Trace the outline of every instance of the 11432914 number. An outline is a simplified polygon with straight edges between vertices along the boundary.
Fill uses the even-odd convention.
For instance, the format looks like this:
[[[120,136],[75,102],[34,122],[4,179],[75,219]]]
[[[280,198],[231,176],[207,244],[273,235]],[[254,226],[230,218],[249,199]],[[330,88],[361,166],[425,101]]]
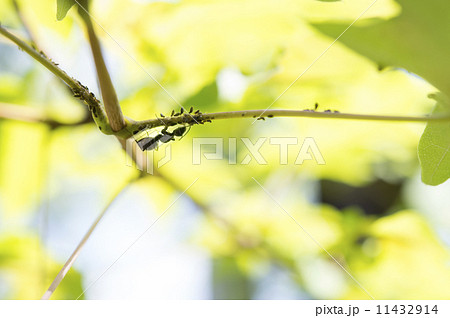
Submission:
[[[377,305],[377,314],[406,314],[411,315],[418,314],[416,315],[423,314],[437,314],[438,310],[437,305],[432,306],[428,305],[395,305],[391,306],[387,305]]]

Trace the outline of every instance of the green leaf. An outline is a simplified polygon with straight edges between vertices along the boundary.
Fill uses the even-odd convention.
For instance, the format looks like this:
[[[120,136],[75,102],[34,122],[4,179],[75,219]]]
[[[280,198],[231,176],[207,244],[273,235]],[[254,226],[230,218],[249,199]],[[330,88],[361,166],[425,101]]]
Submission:
[[[418,151],[420,161],[422,169],[422,181],[429,185],[437,185],[442,183],[450,177],[450,122],[435,122],[427,124],[427,125],[419,142]],[[433,115],[437,115],[450,112],[450,104],[447,98],[442,94],[438,94],[431,96],[438,101],[432,113]]]
[[[73,0],[57,0],[57,20],[60,21],[64,19],[70,9],[76,2]]]
[[[390,20],[376,19],[367,19],[363,21],[359,21],[348,30],[339,40],[345,45],[377,63],[381,68],[387,66],[401,67],[420,76],[425,79],[448,96],[450,96],[450,83],[448,76],[450,69],[450,25],[447,18],[450,17],[450,2],[446,0],[425,1],[421,0],[396,0],[402,7],[400,15]],[[313,24],[318,30],[331,37],[336,38],[347,28],[350,22],[340,23]]]
[[[60,21],[65,18],[66,15],[73,5],[78,4],[79,8],[79,14],[84,15],[88,9],[89,0],[80,0],[74,1],[76,0],[57,0],[57,20]]]

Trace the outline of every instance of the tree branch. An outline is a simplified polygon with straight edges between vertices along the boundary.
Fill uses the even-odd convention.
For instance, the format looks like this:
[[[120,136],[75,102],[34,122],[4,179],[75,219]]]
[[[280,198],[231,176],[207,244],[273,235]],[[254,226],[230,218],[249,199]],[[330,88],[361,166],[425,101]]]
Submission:
[[[88,89],[79,82],[69,76],[63,71],[42,52],[38,52],[30,46],[9,32],[0,25],[0,33],[18,45],[23,50],[65,82],[72,90],[75,96],[80,98],[88,105],[91,112],[97,125],[102,132],[106,134],[114,134],[116,137],[126,139],[145,129],[163,126],[173,126],[179,124],[184,124],[193,125],[198,123],[202,124],[213,121],[211,120],[245,118],[252,118],[261,119],[277,117],[297,117],[360,120],[401,122],[446,122],[450,121],[450,115],[428,116],[417,117],[409,116],[396,116],[374,115],[341,113],[329,111],[321,112],[310,110],[250,110],[210,113],[195,113],[191,114],[185,113],[177,116],[165,117],[160,117],[152,119],[137,121],[124,117],[118,104],[112,103],[111,114],[111,118],[115,118],[115,130],[111,127],[105,112],[99,101],[95,97]],[[100,69],[104,68],[105,73],[98,74],[104,74],[106,81],[107,92],[114,90],[107,71],[102,57],[97,56],[100,61]],[[114,91],[114,95],[105,94],[110,97],[113,96],[113,101],[117,98]],[[94,42],[99,43],[94,32],[93,36]],[[97,49],[101,50],[98,44]],[[92,30],[92,23],[90,27]]]
[[[120,132],[123,137],[130,137],[142,130],[152,128],[163,126],[171,126],[179,124],[184,124],[193,125],[198,123],[203,124],[214,120],[225,119],[253,118],[260,119],[279,117],[304,117],[309,118],[332,119],[360,120],[379,121],[404,122],[445,122],[450,121],[450,114],[437,116],[424,116],[420,117],[408,116],[393,116],[377,115],[355,114],[326,111],[321,112],[310,110],[245,110],[241,111],[221,112],[212,113],[182,114],[178,116],[164,117],[159,117],[142,121],[130,122],[125,131]],[[264,115],[260,117],[263,113]]]
[[[84,101],[87,105],[92,115],[95,122],[101,131],[106,134],[113,134],[112,130],[105,112],[100,102],[93,93],[91,93],[87,87],[82,85],[80,82],[74,79],[61,69],[41,51],[39,52],[29,45],[8,31],[7,29],[0,25],[0,33],[13,42],[22,50],[28,54],[67,84],[72,91],[75,97],[77,97]]]
[[[48,116],[45,112],[35,108],[4,103],[0,103],[0,118],[25,122],[34,123],[42,123],[54,128],[80,125],[92,122],[91,116],[87,112],[85,117],[80,120],[73,122],[63,122],[54,119]]]
[[[119,189],[96,219],[89,229],[85,234],[71,255],[55,278],[48,289],[44,294],[40,300],[48,300],[62,281],[68,272],[79,255],[84,246],[94,231],[97,226],[111,206],[119,196],[120,194],[124,192],[126,188],[130,186],[133,182],[140,177],[133,177],[130,181],[126,182],[124,186]]]

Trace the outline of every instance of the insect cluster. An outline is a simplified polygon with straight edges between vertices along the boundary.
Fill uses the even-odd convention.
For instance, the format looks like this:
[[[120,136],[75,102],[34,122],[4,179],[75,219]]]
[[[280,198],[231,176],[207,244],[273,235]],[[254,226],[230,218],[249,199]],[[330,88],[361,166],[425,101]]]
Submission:
[[[177,138],[183,138],[187,133],[193,124],[203,124],[206,122],[212,122],[208,119],[203,119],[200,110],[194,111],[193,106],[187,111],[182,107],[179,112],[172,111],[169,118],[162,114],[160,114],[160,120],[164,123],[164,127],[161,131],[155,128],[151,129],[144,129],[137,131],[134,137],[138,145],[142,151],[148,151],[157,149],[159,145],[173,141]],[[171,125],[166,121],[172,117],[178,117],[183,115],[183,122]],[[145,134],[143,138],[141,136]]]
[[[319,105],[320,104],[316,103],[315,102],[314,109],[304,109],[304,111],[309,112],[316,112],[318,109]],[[328,109],[322,112],[329,113],[339,113],[339,111],[335,110]]]
[[[258,119],[256,120],[261,120],[265,121],[265,117],[263,116],[255,116],[257,115],[254,116],[252,117]],[[272,118],[275,116],[272,114],[268,114],[267,116],[268,118]]]
[[[175,112],[173,109],[169,117],[178,117],[178,123],[182,122],[182,123],[191,125],[196,124],[203,124],[207,122],[211,123],[211,121],[212,120],[203,118],[203,115],[200,110],[196,110],[194,113],[194,107],[190,107],[189,111],[186,110],[182,107],[179,112]],[[166,118],[166,116],[161,113],[160,116],[161,116],[160,120],[162,121],[162,118]]]
[[[94,103],[98,105],[100,104],[100,102],[93,93],[89,91],[88,87],[85,86],[79,81],[76,82],[80,85],[81,89],[73,88],[71,89],[74,97],[79,99],[85,102],[88,106],[90,111],[95,118],[98,118],[97,109],[91,105]],[[86,96],[85,92],[89,93]]]

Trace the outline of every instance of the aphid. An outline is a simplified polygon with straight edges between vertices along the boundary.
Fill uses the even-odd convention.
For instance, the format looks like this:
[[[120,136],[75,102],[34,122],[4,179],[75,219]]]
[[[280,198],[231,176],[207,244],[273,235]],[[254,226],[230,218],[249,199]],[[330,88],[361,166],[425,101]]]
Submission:
[[[183,106],[180,111],[180,115],[183,114],[184,110]]]
[[[198,110],[194,113],[197,114],[201,114],[200,110]]]
[[[191,106],[189,111],[190,115],[193,111],[193,107]]]
[[[171,115],[171,117],[173,117],[175,112],[176,111],[172,110]]]
[[[328,113],[333,112],[329,109],[325,110],[324,112]]]
[[[339,111],[335,110],[332,112],[337,113],[341,113]]]
[[[160,115],[162,118],[166,118],[165,117],[161,112]]]
[[[257,118],[257,120],[265,120],[265,118],[264,117],[261,117]]]
[[[314,110],[317,110],[319,106],[319,104],[317,103],[315,103]]]

